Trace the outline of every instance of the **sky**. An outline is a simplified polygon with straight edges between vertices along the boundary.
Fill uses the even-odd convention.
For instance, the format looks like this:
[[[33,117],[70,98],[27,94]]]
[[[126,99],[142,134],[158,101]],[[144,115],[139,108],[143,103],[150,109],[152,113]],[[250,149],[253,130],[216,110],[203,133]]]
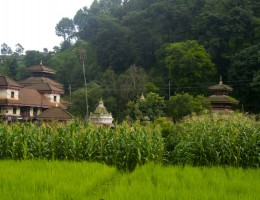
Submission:
[[[59,46],[62,41],[62,37],[58,37],[55,32],[55,27],[63,17],[67,17],[73,19],[77,11],[85,6],[89,8],[93,1],[94,0],[2,0],[0,8],[0,45],[6,43],[14,52],[16,43],[20,43],[26,51],[29,50],[34,50],[43,51],[43,48],[46,48],[50,51],[52,51],[54,46]]]

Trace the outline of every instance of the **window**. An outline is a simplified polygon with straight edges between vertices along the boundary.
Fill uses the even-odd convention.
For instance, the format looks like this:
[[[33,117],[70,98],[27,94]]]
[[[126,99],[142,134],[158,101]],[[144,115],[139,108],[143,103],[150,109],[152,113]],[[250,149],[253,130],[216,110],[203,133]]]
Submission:
[[[17,112],[17,108],[13,108],[13,114],[16,114]]]
[[[58,101],[57,100],[57,96],[54,96],[54,102]]]
[[[14,92],[12,90],[11,94],[11,98],[14,98]]]

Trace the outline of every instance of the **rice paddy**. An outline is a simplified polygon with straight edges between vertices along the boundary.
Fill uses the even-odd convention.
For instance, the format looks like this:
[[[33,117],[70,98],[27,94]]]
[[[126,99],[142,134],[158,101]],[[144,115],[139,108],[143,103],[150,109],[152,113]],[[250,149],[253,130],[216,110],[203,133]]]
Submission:
[[[229,167],[225,168],[221,167],[193,167],[187,166],[183,167],[173,166],[164,166],[152,163],[149,163],[136,168],[134,172],[130,173],[124,173],[112,167],[99,163],[39,160],[21,161],[11,161],[2,160],[0,163],[0,196],[2,200],[17,199],[100,199],[123,200],[144,199],[218,199],[260,199],[260,195],[259,191],[260,187],[260,169],[246,169]]]

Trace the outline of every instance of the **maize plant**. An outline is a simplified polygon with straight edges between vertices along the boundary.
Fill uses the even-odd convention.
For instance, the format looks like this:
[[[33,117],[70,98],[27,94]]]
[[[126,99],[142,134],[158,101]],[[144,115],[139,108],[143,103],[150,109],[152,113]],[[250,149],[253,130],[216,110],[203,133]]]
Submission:
[[[149,161],[161,162],[164,149],[164,145],[159,127],[155,125],[142,126],[137,123],[130,126],[125,123],[118,125],[114,128],[104,127],[99,127],[92,125],[88,125],[88,126],[75,122],[68,124],[60,124],[55,122],[53,123],[43,123],[41,127],[31,123],[4,125],[6,124],[0,124],[0,159],[36,159],[59,160],[88,161],[100,162],[115,166],[119,169],[124,170],[131,171],[135,169],[136,165],[141,165]]]
[[[260,124],[249,116],[245,116],[241,113],[219,114],[215,113],[201,116],[194,116],[184,120],[173,127],[170,134],[167,139],[166,146],[169,155],[168,159],[171,163],[178,164],[186,164],[204,166],[221,165],[225,165],[241,167],[260,167]]]

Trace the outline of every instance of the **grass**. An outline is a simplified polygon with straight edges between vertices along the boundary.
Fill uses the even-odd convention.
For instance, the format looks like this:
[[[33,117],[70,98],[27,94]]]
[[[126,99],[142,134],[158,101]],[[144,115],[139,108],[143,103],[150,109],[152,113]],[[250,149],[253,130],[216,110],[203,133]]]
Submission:
[[[260,190],[260,169],[246,169],[227,167],[229,168],[214,167],[210,168],[202,167],[177,167],[169,166],[167,167],[150,163],[138,168],[132,173],[123,173],[114,168],[99,163],[77,162],[54,161],[33,160],[29,161],[0,161],[0,194],[1,200],[18,199],[103,199],[113,200],[152,199],[243,199],[260,199],[259,188]]]

